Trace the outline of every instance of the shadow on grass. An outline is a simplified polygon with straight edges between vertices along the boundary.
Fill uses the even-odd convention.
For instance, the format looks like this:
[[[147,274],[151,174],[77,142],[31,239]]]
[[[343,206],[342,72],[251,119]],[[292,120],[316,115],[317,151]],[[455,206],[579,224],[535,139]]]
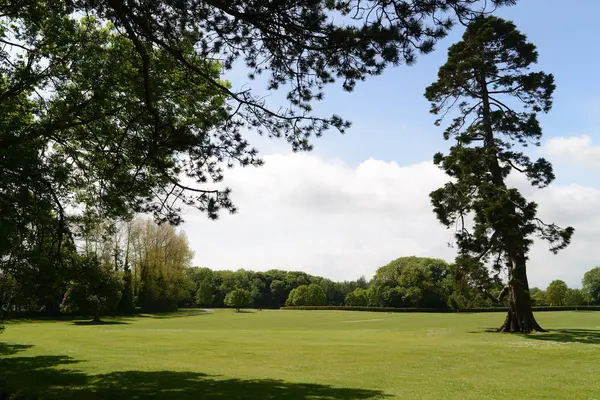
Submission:
[[[202,309],[198,309],[196,310],[184,311],[180,311],[160,313],[144,313],[134,314],[135,317],[143,318],[164,319],[192,316],[211,314],[215,311],[207,309],[206,310]]]
[[[497,333],[507,335],[517,335],[529,339],[544,341],[550,341],[568,343],[595,344],[600,344],[600,330],[580,329],[562,329],[548,330],[545,332],[529,334],[517,333],[503,333],[498,331],[498,329],[488,328],[476,331],[468,331],[468,333]]]
[[[338,388],[325,385],[296,383],[267,379],[226,379],[193,372],[157,371],[122,371],[99,375],[89,375],[69,368],[79,361],[66,356],[44,356],[22,357],[0,357],[0,398],[11,398],[8,394],[18,394],[18,399],[68,399],[72,400],[85,399],[163,399],[176,400],[209,399],[276,399],[289,400],[316,399],[339,400],[378,399],[392,397],[380,391],[348,388]],[[18,345],[3,345],[4,354],[14,354],[26,348]]]
[[[529,334],[524,336],[530,339],[545,341],[550,341],[568,343],[595,344],[600,344],[600,330],[578,329],[559,329],[557,330],[550,330],[545,333]]]
[[[131,323],[127,322],[123,321],[125,320],[106,320],[96,321],[90,320],[92,321],[73,321],[74,326],[75,325],[85,326],[102,325],[127,325]]]
[[[18,352],[26,350],[34,346],[33,345],[13,344],[9,344],[0,342],[0,356],[4,356],[11,355],[18,353]]]

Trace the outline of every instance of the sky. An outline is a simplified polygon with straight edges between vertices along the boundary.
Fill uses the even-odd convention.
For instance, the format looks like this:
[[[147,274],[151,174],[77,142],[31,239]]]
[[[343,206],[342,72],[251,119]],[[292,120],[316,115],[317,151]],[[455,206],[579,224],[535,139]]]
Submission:
[[[451,143],[443,141],[441,128],[434,126],[435,117],[429,113],[429,104],[423,96],[424,89],[435,80],[439,67],[445,63],[448,46],[460,39],[463,30],[457,27],[431,54],[420,57],[415,65],[390,68],[382,76],[369,78],[350,93],[343,92],[339,86],[328,86],[325,99],[314,108],[316,112],[325,116],[336,113],[352,121],[353,126],[344,136],[332,130],[323,137],[315,140],[313,152],[293,154],[285,140],[269,139],[250,133],[249,139],[266,161],[261,168],[235,168],[227,172],[225,183],[233,189],[232,197],[239,209],[238,215],[224,215],[217,221],[210,221],[195,209],[186,209],[185,222],[182,226],[195,253],[194,265],[220,269],[249,269],[262,271],[272,269],[299,270],[337,280],[355,279],[362,275],[370,278],[378,268],[399,257],[412,255],[444,258],[451,263],[457,251],[448,245],[454,234],[437,222],[431,209],[428,194],[448,180],[431,162],[434,153],[447,150]],[[539,216],[548,221],[575,226],[576,231],[570,247],[557,255],[550,253],[546,244],[537,242],[531,253],[528,269],[531,286],[546,287],[553,279],[562,279],[571,287],[580,287],[583,273],[600,264],[600,212],[600,122],[600,80],[596,77],[600,58],[596,43],[600,30],[597,18],[600,2],[593,0],[578,0],[577,12],[565,12],[565,3],[558,0],[520,0],[516,6],[502,9],[496,15],[511,20],[539,48],[539,69],[555,75],[557,87],[552,111],[541,118],[544,135],[542,146],[530,151],[532,156],[544,156],[554,164],[557,179],[550,187],[540,190],[529,187],[523,179],[515,178],[510,182],[539,204]],[[237,88],[248,83],[244,71],[235,70],[225,76]],[[280,106],[274,95],[272,106]]]

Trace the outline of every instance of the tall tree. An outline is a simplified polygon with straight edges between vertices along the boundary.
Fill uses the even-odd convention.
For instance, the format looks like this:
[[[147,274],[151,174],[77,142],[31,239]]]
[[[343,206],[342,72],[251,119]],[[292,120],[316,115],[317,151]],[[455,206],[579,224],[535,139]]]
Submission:
[[[482,16],[473,20],[468,26],[460,42],[450,47],[447,63],[440,68],[437,81],[426,89],[425,96],[432,104],[431,112],[442,117],[435,124],[440,124],[443,117],[455,111],[455,116],[444,132],[444,138],[456,140],[448,154],[437,153],[433,161],[452,178],[445,186],[431,193],[431,201],[439,221],[448,227],[459,226],[455,236],[458,249],[457,266],[474,277],[483,277],[481,284],[489,284],[487,266],[491,264],[491,272],[497,277],[504,271],[509,280],[497,300],[508,299],[509,310],[501,331],[519,332],[542,331],[532,312],[526,266],[529,251],[535,235],[549,242],[551,251],[555,253],[567,246],[574,231],[571,227],[563,229],[553,224],[546,224],[537,217],[537,204],[525,199],[516,188],[508,186],[506,181],[510,173],[520,173],[535,187],[544,188],[555,179],[551,164],[543,158],[534,161],[517,149],[518,145],[539,145],[542,132],[537,116],[550,110],[555,87],[553,75],[542,72],[529,72],[529,67],[537,62],[538,54],[534,45],[510,22],[491,16]]]

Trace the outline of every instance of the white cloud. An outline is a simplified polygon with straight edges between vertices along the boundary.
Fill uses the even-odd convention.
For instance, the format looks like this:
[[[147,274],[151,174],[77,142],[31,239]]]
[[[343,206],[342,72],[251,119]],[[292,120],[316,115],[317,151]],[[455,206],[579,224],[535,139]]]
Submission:
[[[312,154],[266,155],[266,165],[260,168],[235,169],[228,172],[226,184],[233,189],[233,198],[241,211],[235,215],[224,215],[218,222],[208,221],[205,216],[194,210],[189,211],[184,226],[195,254],[195,264],[216,269],[247,269],[264,270],[275,268],[304,271],[338,280],[354,279],[363,274],[370,278],[377,268],[398,257],[412,255],[438,257],[452,261],[455,251],[447,246],[453,235],[437,222],[431,209],[428,193],[448,180],[430,161],[403,167],[397,164],[370,159],[353,168],[338,160],[321,158]],[[553,279],[564,279],[571,286],[578,287],[584,271],[600,263],[600,250],[595,239],[600,236],[600,214],[595,211],[600,202],[600,190],[573,185],[551,187],[532,194],[540,206],[540,216],[545,219],[576,226],[576,233],[571,247],[557,256],[552,255],[544,244],[536,245],[532,252],[529,270],[531,284],[544,287]]]
[[[582,136],[550,138],[545,144],[542,149],[545,154],[556,157],[579,165],[596,169],[600,169],[600,146],[594,145],[591,137],[587,135],[580,135]]]

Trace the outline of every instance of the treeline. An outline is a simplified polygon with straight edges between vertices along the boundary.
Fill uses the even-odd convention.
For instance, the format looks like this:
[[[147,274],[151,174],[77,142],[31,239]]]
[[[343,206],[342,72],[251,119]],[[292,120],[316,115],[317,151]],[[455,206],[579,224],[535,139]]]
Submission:
[[[44,256],[44,242],[39,247],[39,257],[29,257],[28,268],[6,268],[0,271],[0,307],[4,312],[57,314],[70,313],[93,315],[97,318],[102,314],[128,314],[138,310],[145,312],[173,311],[181,307],[240,307],[269,308],[312,306],[336,306],[441,309],[471,309],[506,306],[498,297],[505,285],[499,281],[490,281],[485,292],[479,289],[456,269],[454,265],[435,258],[401,257],[380,268],[370,280],[363,277],[353,281],[335,282],[329,279],[298,271],[273,270],[258,272],[242,269],[234,271],[192,267],[193,252],[184,233],[167,224],[158,225],[150,220],[137,218],[128,222],[106,223],[88,216],[80,219],[73,246],[63,246],[64,257],[58,263]],[[532,288],[530,292],[534,306],[575,306],[600,304],[600,268],[595,268],[584,275],[583,289],[571,289],[562,281],[553,281],[546,290]]]
[[[61,257],[52,257],[53,251],[44,245],[43,236],[28,249],[27,257],[16,266],[7,261],[0,273],[0,309],[9,313],[41,313],[52,315],[63,313],[92,314],[96,316],[106,313],[128,314],[137,309],[150,312],[175,310],[190,293],[190,270],[193,253],[183,232],[177,232],[173,226],[168,224],[157,225],[150,220],[137,218],[127,222],[102,222],[90,215],[85,215],[72,222],[73,230],[72,240],[61,246]]]

